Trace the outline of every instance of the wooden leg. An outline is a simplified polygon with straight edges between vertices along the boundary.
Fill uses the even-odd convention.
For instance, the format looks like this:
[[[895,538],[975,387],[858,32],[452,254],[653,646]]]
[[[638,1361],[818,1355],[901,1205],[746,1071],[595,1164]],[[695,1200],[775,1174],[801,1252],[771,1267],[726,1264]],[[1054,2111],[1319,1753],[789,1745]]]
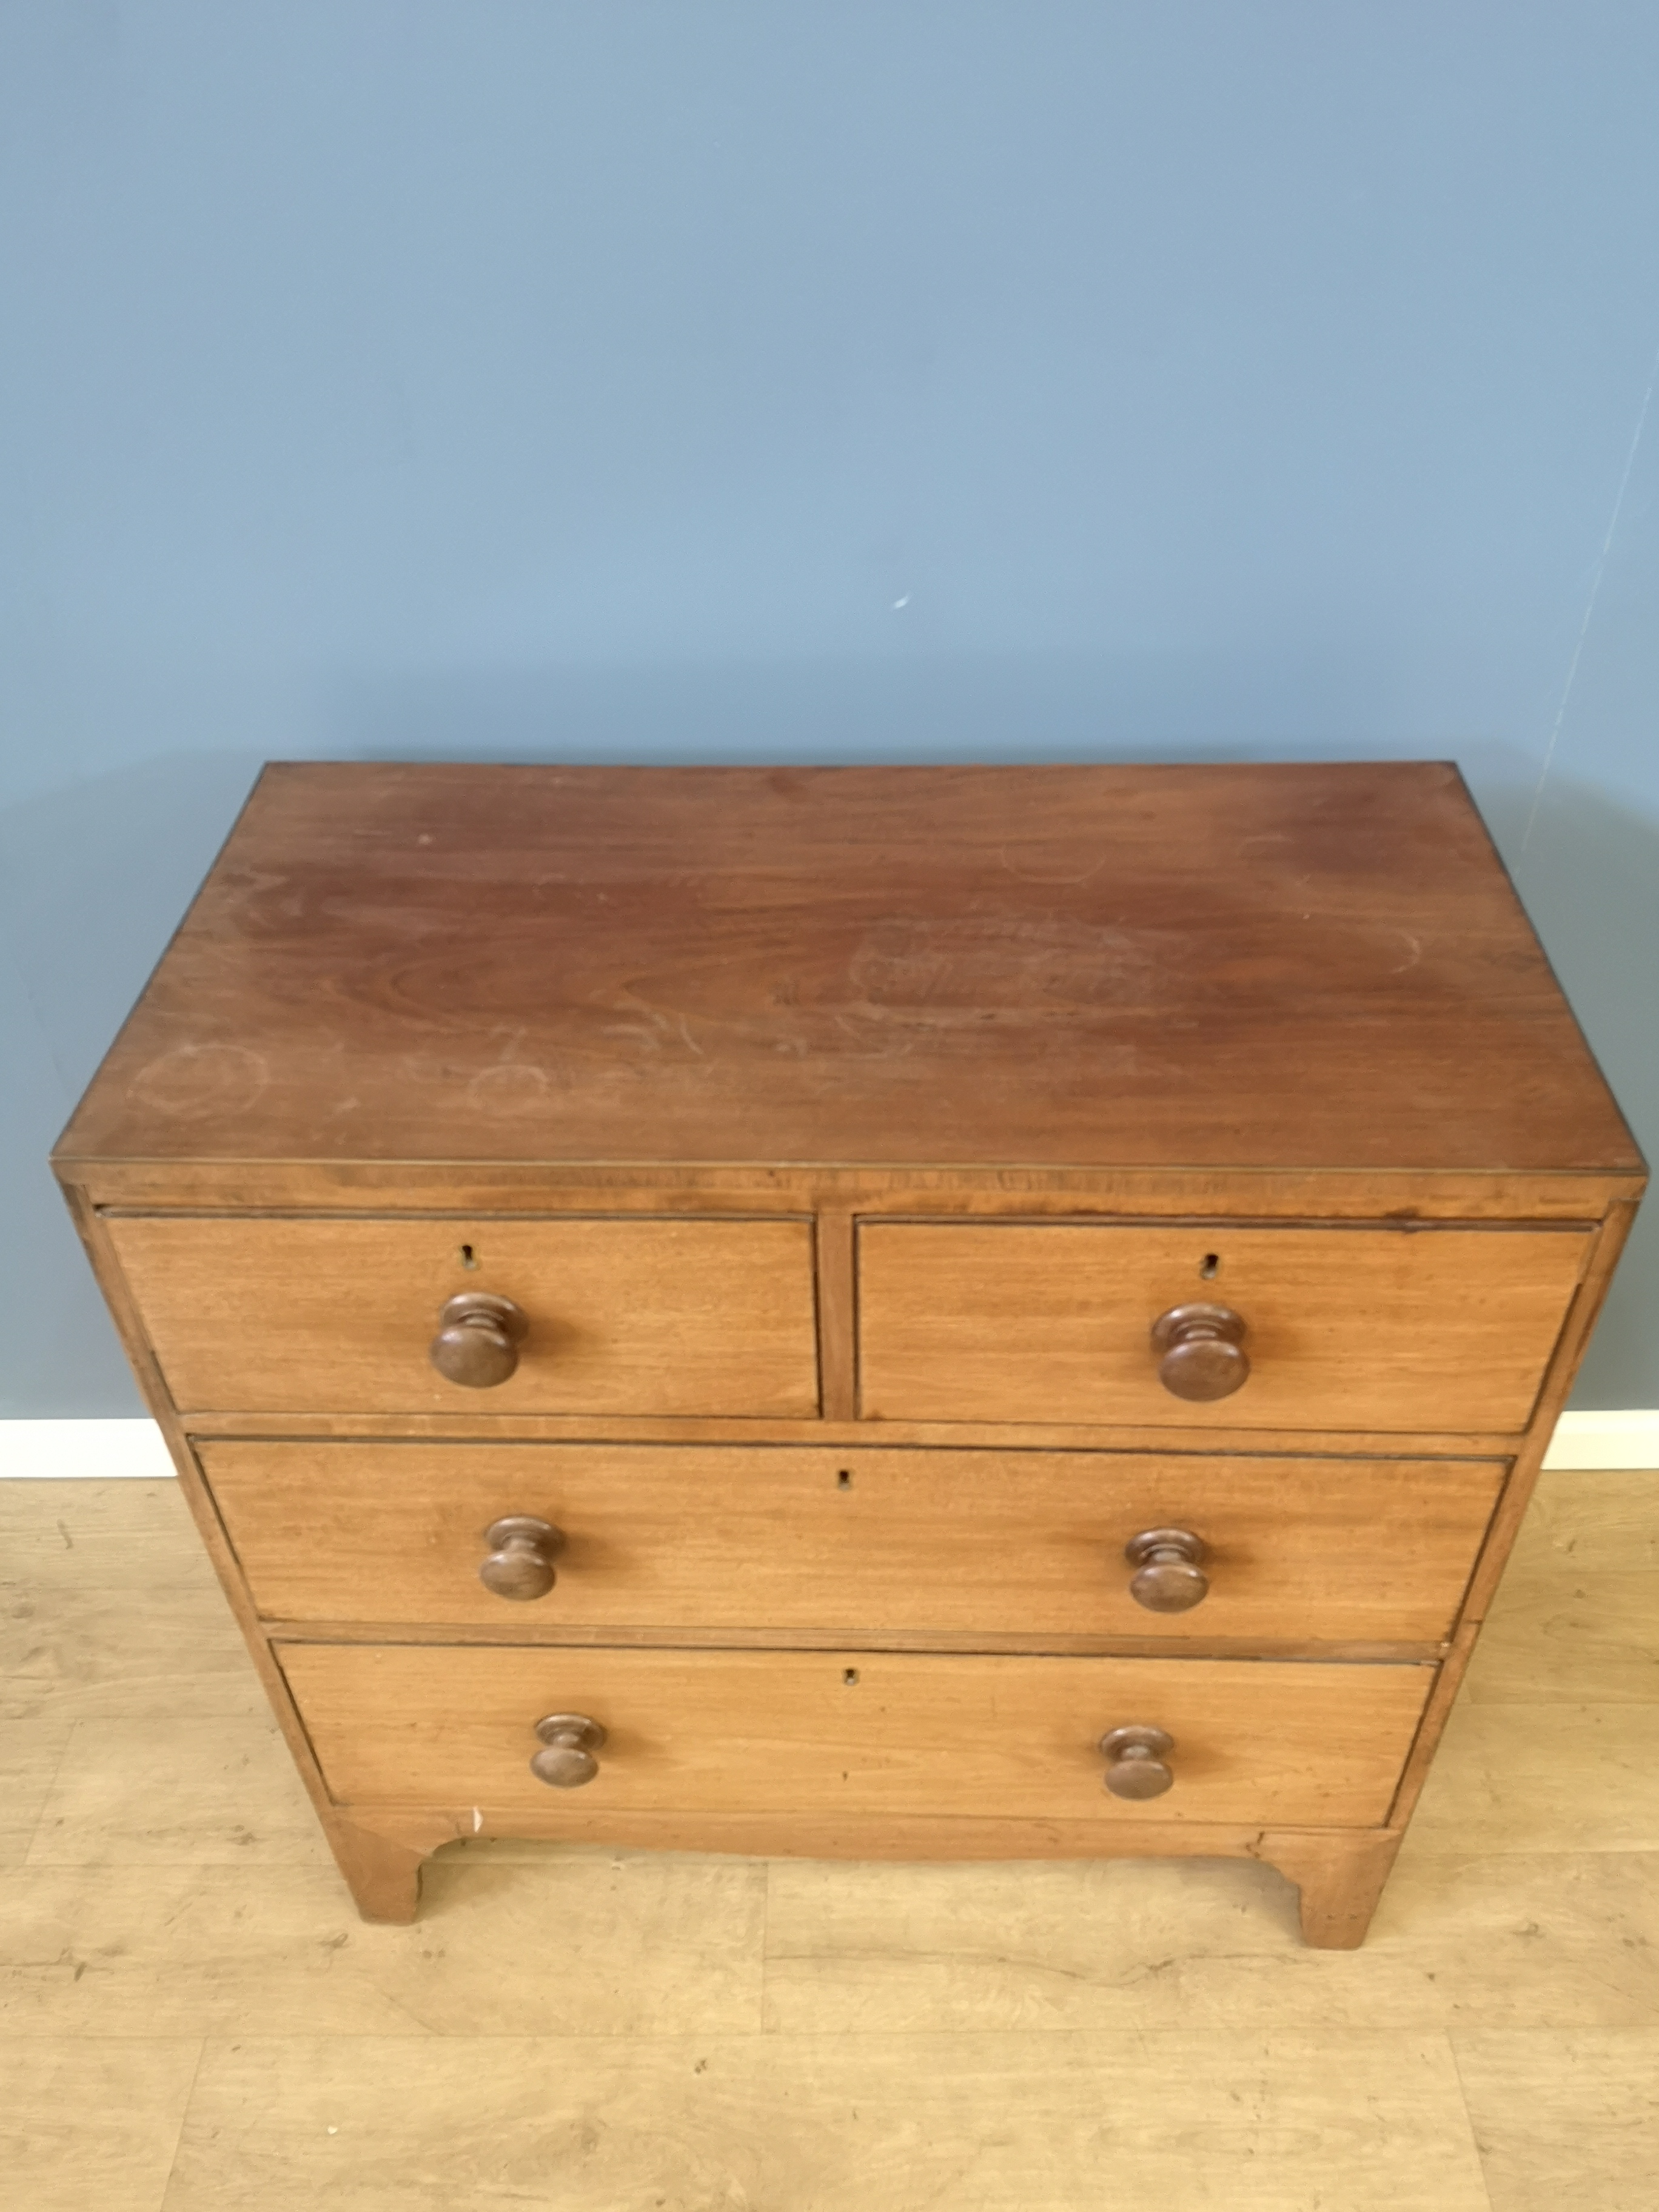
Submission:
[[[329,1839],[341,1871],[364,1920],[409,1923],[417,1916],[421,1867],[427,1852],[397,1839],[339,1821],[328,1822]]]
[[[1351,1834],[1270,1833],[1261,1838],[1257,1854],[1299,1888],[1301,1927],[1305,1943],[1318,1948],[1355,1948],[1362,1943],[1401,1839],[1400,1832],[1364,1831]]]

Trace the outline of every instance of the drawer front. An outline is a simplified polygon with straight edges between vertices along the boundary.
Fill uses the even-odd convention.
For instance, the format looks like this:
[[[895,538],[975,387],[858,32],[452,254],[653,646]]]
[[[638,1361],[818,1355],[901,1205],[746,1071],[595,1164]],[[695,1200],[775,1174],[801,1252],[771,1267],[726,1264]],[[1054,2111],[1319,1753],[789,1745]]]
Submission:
[[[1384,1820],[1434,1672],[1431,1666],[921,1656],[881,1654],[313,1645],[276,1647],[331,1792],[342,1804],[477,1808],[483,1826],[579,1801],[582,1809],[815,1812],[1248,1822],[1288,1826],[1371,1825]],[[531,1772],[538,1720],[557,1713],[587,1716],[607,1731],[595,1777],[577,1794],[549,1787]],[[1099,1739],[1119,1727],[1159,1728],[1170,1737],[1171,1788],[1139,1802],[1107,1794]]]
[[[817,1410],[811,1227],[807,1220],[578,1218],[469,1222],[464,1218],[191,1218],[154,1216],[112,1218],[111,1237],[176,1404],[184,1411],[721,1414],[811,1417]],[[428,1356],[447,1300],[472,1291],[510,1298],[528,1321],[514,1373],[491,1388],[465,1387],[440,1375]]]
[[[872,1419],[1370,1430],[1517,1432],[1525,1426],[1589,1248],[1583,1229],[1241,1229],[1221,1225],[1129,1227],[1091,1224],[934,1224],[865,1221],[858,1234],[860,1411]],[[1166,1312],[1197,1303],[1224,1306],[1243,1319],[1249,1377],[1230,1395],[1205,1403],[1173,1394],[1161,1380],[1152,1325]]]
[[[269,1619],[502,1627],[800,1630],[1317,1640],[1434,1641],[1448,1635],[1504,1474],[1503,1463],[726,1446],[464,1445],[209,1442],[198,1452],[259,1609]],[[1188,1610],[1152,1611],[1133,1596],[1127,1545],[1158,1528],[1196,1535],[1206,1592]],[[495,1595],[478,1574],[493,1553],[484,1532],[507,1516],[540,1520],[562,1540],[498,1539],[489,1573],[517,1588],[556,1578],[533,1597]],[[1200,1590],[1177,1553],[1159,1596]]]

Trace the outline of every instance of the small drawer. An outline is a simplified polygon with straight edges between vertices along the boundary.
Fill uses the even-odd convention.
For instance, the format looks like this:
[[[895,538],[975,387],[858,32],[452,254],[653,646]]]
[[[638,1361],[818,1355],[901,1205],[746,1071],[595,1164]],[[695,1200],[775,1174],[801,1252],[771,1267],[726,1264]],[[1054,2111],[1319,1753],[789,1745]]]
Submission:
[[[259,1610],[269,1620],[542,1629],[820,1632],[849,1638],[881,1632],[1233,1639],[1254,1642],[1434,1642],[1448,1635],[1504,1476],[1503,1462],[776,1447],[202,1442],[198,1451]]]
[[[811,1224],[805,1219],[580,1218],[470,1221],[464,1218],[191,1217],[111,1217],[108,1233],[180,1411],[617,1413],[813,1417],[817,1408]],[[462,1383],[437,1370],[431,1354],[449,1300],[479,1294],[510,1304],[491,1345],[503,1379]],[[464,1358],[490,1333],[459,1323]]]
[[[863,1222],[859,1231],[860,1390],[863,1417],[879,1419],[1515,1433],[1524,1428],[1590,1248],[1583,1228],[1117,1226],[1110,1224]]]
[[[331,1794],[343,1805],[477,1808],[477,1826],[510,1829],[517,1815],[556,1818],[574,1781],[582,1813],[751,1811],[1210,1821],[1291,1826],[1370,1826],[1384,1820],[1435,1670],[1427,1665],[914,1656],[846,1650],[831,1653],[313,1645],[276,1647]],[[1102,1739],[1121,1729],[1159,1732],[1146,1748],[1166,1772],[1128,1776],[1128,1785],[1168,1783],[1158,1795],[1116,1796],[1103,1786],[1109,1765],[1123,1784],[1125,1759],[1102,1753]],[[531,1766],[545,1747],[566,1786],[549,1786]],[[539,1732],[538,1724],[562,1715],[573,1725]],[[598,1723],[605,1740],[583,1735],[577,1721]]]

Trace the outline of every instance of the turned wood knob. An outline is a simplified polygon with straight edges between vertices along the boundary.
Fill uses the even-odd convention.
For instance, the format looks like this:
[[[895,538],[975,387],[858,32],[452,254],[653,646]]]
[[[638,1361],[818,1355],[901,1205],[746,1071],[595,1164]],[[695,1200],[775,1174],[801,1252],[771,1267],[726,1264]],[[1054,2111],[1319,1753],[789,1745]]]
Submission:
[[[555,1714],[544,1717],[534,1727],[544,1747],[530,1761],[531,1771],[538,1779],[554,1788],[568,1789],[581,1787],[592,1780],[599,1772],[599,1762],[592,1754],[605,1745],[607,1732],[601,1724],[587,1717],[575,1714]]]
[[[440,1329],[430,1347],[431,1363],[448,1381],[469,1388],[492,1388],[509,1379],[518,1366],[518,1346],[527,1334],[528,1322],[521,1309],[508,1298],[482,1291],[467,1291],[449,1297],[440,1313]]]
[[[1158,1370],[1160,1382],[1173,1395],[1189,1401],[1217,1401],[1237,1391],[1249,1377],[1251,1364],[1241,1345],[1247,1328],[1243,1317],[1227,1306],[1193,1302],[1165,1311],[1153,1322],[1151,1334],[1153,1346],[1160,1355]]]
[[[484,1533],[489,1553],[477,1570],[480,1581],[493,1593],[509,1601],[532,1601],[544,1596],[555,1585],[556,1577],[553,1561],[566,1540],[561,1529],[536,1516],[516,1515],[496,1519]]]
[[[1157,1613],[1181,1613],[1200,1604],[1208,1593],[1209,1583],[1200,1565],[1206,1556],[1206,1546],[1194,1532],[1178,1528],[1156,1528],[1135,1535],[1126,1544],[1124,1557],[1137,1570],[1129,1584],[1131,1596],[1143,1607]]]
[[[1174,1775],[1164,1759],[1175,1747],[1170,1735],[1155,1727],[1128,1725],[1112,1729],[1101,1739],[1099,1747],[1108,1762],[1103,1784],[1109,1793],[1127,1800],[1146,1800],[1163,1794],[1173,1785]]]

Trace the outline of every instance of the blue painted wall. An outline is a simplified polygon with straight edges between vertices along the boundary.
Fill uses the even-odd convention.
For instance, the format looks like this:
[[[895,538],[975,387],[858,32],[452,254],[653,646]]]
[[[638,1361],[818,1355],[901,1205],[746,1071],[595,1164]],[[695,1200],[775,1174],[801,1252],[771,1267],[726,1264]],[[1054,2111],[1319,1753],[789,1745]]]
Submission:
[[[1659,1148],[1659,407],[1641,433],[1659,337],[1659,12],[1600,0],[1148,3],[1148,0],[6,0],[0,7],[0,1413],[121,1414],[137,1403],[40,1160],[265,756],[747,759],[1455,755],[1469,774],[1581,1015],[1650,1150]],[[1622,1274],[1578,1402],[1659,1405],[1659,1207]]]

